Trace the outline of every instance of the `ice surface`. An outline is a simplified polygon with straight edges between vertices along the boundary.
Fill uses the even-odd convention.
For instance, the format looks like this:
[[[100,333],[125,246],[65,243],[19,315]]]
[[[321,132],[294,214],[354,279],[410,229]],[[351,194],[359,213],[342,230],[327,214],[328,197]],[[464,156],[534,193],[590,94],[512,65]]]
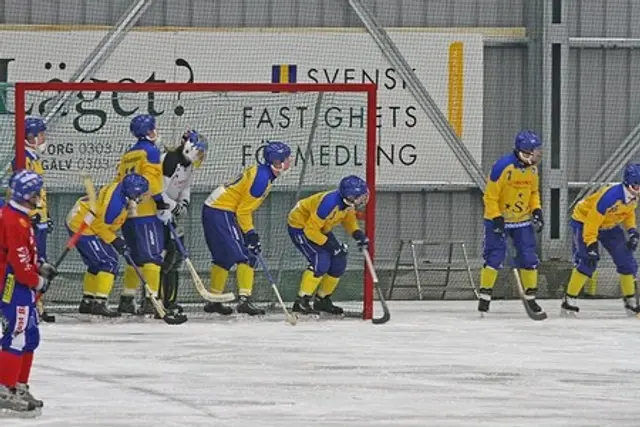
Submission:
[[[391,302],[392,320],[381,327],[357,320],[305,321],[293,327],[284,322],[245,320],[231,322],[194,320],[177,327],[160,323],[108,324],[62,323],[42,326],[43,344],[37,353],[32,378],[32,392],[46,402],[42,417],[31,421],[0,419],[0,425],[68,427],[114,426],[246,426],[605,426],[640,426],[640,321],[626,317],[619,301],[581,301],[581,319],[558,318],[559,301],[541,301],[551,318],[541,323],[528,320],[519,301],[494,301],[490,318],[479,319],[473,302]]]

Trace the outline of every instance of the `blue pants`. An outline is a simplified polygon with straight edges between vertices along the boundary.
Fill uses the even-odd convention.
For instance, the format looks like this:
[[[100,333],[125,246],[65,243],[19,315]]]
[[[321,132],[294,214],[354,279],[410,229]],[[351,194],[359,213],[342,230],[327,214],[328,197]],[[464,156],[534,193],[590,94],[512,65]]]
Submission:
[[[232,212],[212,208],[203,204],[202,215],[202,221],[206,242],[212,257],[212,263],[228,270],[234,265],[238,263],[246,263],[254,267],[256,263],[257,259],[250,253],[246,247],[243,234],[237,222],[236,215]]]
[[[316,278],[328,274],[333,277],[340,277],[346,269],[347,263],[347,254],[341,251],[337,256],[322,247],[308,240],[302,229],[288,227],[290,238],[296,247],[305,257],[309,263],[309,269],[313,271]]]
[[[119,265],[117,252],[112,246],[96,236],[81,236],[76,245],[76,247],[89,273],[95,275],[102,271],[117,275]],[[70,229],[68,234],[73,235],[73,233]]]
[[[0,308],[3,315],[8,321],[8,329],[7,333],[3,334],[0,342],[2,350],[17,355],[21,355],[25,352],[32,352],[39,346],[40,340],[40,336],[38,324],[38,316],[35,301],[35,292],[29,288],[14,282],[14,277],[11,273],[7,278],[0,300]]]
[[[505,228],[505,235],[500,235],[493,232],[493,223],[489,220],[484,220],[484,229],[483,256],[486,265],[497,270],[502,268],[506,257],[507,243],[507,238],[511,238],[513,244],[516,252],[514,260],[514,267],[525,269],[536,269],[539,262],[536,250],[536,245],[535,232],[532,225],[528,224],[514,228]]]
[[[48,227],[46,223],[40,223],[33,227],[36,243],[38,253],[38,257],[40,261],[47,261],[47,247]]]
[[[632,251],[627,248],[625,233],[621,227],[617,226],[613,228],[599,231],[598,240],[610,255],[615,263],[617,272],[626,275],[636,275],[638,270],[638,266]],[[577,270],[590,278],[595,271],[598,265],[589,265],[587,254],[587,248],[583,238],[583,223],[571,220],[570,224],[573,236],[572,244],[574,263]]]
[[[132,259],[137,266],[141,266],[148,263],[162,265],[163,259],[162,253],[164,249],[164,234],[163,223],[155,216],[150,216],[146,217],[139,217],[127,219],[122,228],[122,233],[127,245],[130,249]]]

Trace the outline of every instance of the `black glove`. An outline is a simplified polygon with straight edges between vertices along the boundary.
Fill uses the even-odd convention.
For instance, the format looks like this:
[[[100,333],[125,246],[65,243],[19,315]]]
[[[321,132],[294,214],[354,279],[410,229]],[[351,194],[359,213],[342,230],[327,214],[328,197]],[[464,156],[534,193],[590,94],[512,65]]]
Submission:
[[[595,268],[599,259],[599,249],[598,244],[599,243],[595,242],[587,246],[587,253],[588,261],[589,265],[593,268]]]
[[[640,235],[637,230],[638,229],[633,228],[633,229],[628,230],[628,236],[627,245],[628,249],[632,251],[636,251],[638,247],[638,245],[640,241]]]
[[[534,209],[532,213],[532,224],[536,232],[539,233],[541,232],[544,226],[543,214],[541,209]]]
[[[258,234],[255,230],[251,230],[245,235],[245,239],[246,245],[249,251],[255,255],[259,254],[261,251],[261,246],[260,239]]]
[[[356,230],[352,235],[353,238],[357,241],[357,245],[360,251],[367,249],[369,244],[369,240],[365,234],[362,230]]]
[[[504,217],[500,216],[499,216],[492,219],[493,227],[493,232],[496,234],[504,234],[505,228],[505,224]]]
[[[187,210],[190,204],[188,200],[183,200],[179,202],[178,202],[174,208],[173,208],[172,212],[175,217],[178,217],[187,213]]]
[[[343,246],[337,239],[333,233],[328,233],[327,236],[327,240],[323,246],[327,251],[334,255],[336,255],[341,251],[343,250]]]
[[[35,213],[31,218],[32,227],[35,229],[33,230],[37,229],[37,228],[40,223],[42,218],[40,214],[41,213]]]
[[[123,239],[119,237],[117,237],[110,243],[119,254],[124,256],[128,251],[128,247]]]
[[[39,265],[38,270],[38,274],[47,281],[49,282],[54,278],[56,277],[58,273],[56,267],[53,265],[46,262],[44,262]]]
[[[48,216],[47,225],[47,234],[52,234],[53,232],[54,227],[54,223],[51,218],[52,217]]]

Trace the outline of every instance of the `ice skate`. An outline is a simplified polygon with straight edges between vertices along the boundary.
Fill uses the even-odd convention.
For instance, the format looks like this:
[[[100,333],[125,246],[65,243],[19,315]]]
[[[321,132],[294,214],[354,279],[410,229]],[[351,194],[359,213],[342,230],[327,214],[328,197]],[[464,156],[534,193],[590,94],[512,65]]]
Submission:
[[[79,314],[92,314],[93,308],[93,307],[95,300],[93,296],[88,296],[84,295],[78,309]]]
[[[121,313],[117,311],[112,310],[107,307],[105,299],[97,298],[93,304],[92,310],[92,314],[109,318],[121,317]]]
[[[639,313],[640,315],[640,308],[637,304],[635,297],[626,297],[623,299],[624,303],[624,307],[626,312],[629,317],[636,317]]]
[[[29,386],[25,384],[18,383],[16,387],[16,394],[21,398],[26,401],[31,403],[37,408],[41,408],[45,405],[42,400],[37,399],[31,394]]]
[[[337,315],[341,315],[345,312],[341,307],[334,305],[329,295],[324,297],[320,297],[316,295],[314,299],[314,309],[318,311],[322,311],[330,314]]]
[[[480,288],[478,295],[478,310],[483,318],[485,313],[489,312],[492,295],[492,289],[488,288]]]
[[[12,417],[11,416],[27,418],[35,417],[39,415],[38,409],[34,403],[20,397],[15,390],[10,389],[4,386],[0,385],[0,415]]]
[[[294,313],[298,313],[304,315],[316,315],[320,313],[311,305],[311,297],[307,295],[303,296],[298,296],[295,301],[293,305],[292,310]]]
[[[234,312],[233,311],[230,307],[226,306],[219,302],[210,302],[206,304],[205,304],[203,308],[203,310],[207,313],[217,313],[226,316],[230,315]]]
[[[136,315],[137,311],[133,296],[129,296],[123,295],[120,299],[117,311],[122,314],[127,314]]]
[[[250,316],[265,315],[265,310],[259,308],[254,305],[249,296],[243,295],[239,297],[239,301],[237,307],[237,312],[241,314],[247,314]]]
[[[541,306],[539,306],[536,300],[536,289],[527,289],[525,292],[525,298],[529,307],[530,307],[531,311],[535,313],[544,313],[544,311]]]
[[[577,298],[565,295],[561,306],[560,315],[562,317],[575,317],[580,310],[577,304]]]

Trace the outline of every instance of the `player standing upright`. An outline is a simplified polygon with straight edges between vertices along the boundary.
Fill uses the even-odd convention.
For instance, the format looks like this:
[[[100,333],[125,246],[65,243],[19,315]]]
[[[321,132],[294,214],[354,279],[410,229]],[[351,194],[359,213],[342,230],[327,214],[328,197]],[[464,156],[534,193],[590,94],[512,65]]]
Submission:
[[[83,314],[90,314],[108,317],[118,317],[120,313],[109,309],[106,304],[112,289],[119,265],[118,254],[123,255],[129,250],[123,239],[116,234],[125,222],[129,211],[135,210],[135,206],[141,202],[143,196],[148,192],[149,186],[148,181],[142,176],[134,173],[126,175],[121,182],[115,182],[103,187],[100,191],[96,203],[93,220],[83,233],[76,244],[76,248],[87,268],[83,280],[83,297],[79,307],[79,312]],[[80,228],[90,212],[88,197],[84,197],[77,201],[67,216],[67,227],[71,236]]]
[[[222,293],[232,266],[237,265],[236,271],[239,300],[237,312],[252,315],[261,315],[266,313],[252,304],[250,298],[253,290],[254,278],[255,255],[261,252],[261,244],[259,235],[255,229],[252,216],[253,212],[259,208],[269,193],[274,180],[289,169],[291,150],[289,146],[283,142],[271,141],[264,148],[264,163],[248,167],[232,181],[215,189],[207,198],[202,209],[202,218],[206,241],[212,257],[211,280],[211,293]],[[232,314],[232,309],[219,303],[212,302],[205,304],[204,311],[212,313],[216,312],[225,315]]]
[[[156,296],[160,285],[160,272],[163,259],[162,253],[164,249],[164,235],[163,224],[168,222],[171,218],[169,207],[164,201],[162,194],[163,188],[163,180],[160,149],[155,145],[158,138],[155,119],[152,115],[143,114],[132,118],[130,125],[130,131],[137,138],[137,142],[122,155],[118,168],[117,181],[122,181],[127,174],[136,173],[144,177],[149,183],[150,198],[145,198],[127,218],[122,229],[123,236],[131,252],[131,256],[135,264],[139,267],[146,282]],[[134,299],[140,281],[133,266],[126,265],[123,278],[124,286],[118,309],[121,313],[136,314]],[[152,305],[147,301],[144,312],[153,313]]]
[[[493,165],[483,198],[484,204],[484,247],[483,251],[484,265],[481,272],[478,311],[488,313],[493,288],[506,256],[507,238],[511,238],[516,251],[515,265],[519,270],[527,302],[533,313],[543,313],[542,309],[535,300],[537,290],[538,268],[539,261],[537,257],[535,231],[540,232],[544,225],[540,201],[538,165],[542,155],[542,142],[536,134],[528,130],[523,130],[516,135],[514,152],[502,157]]]
[[[181,217],[186,216],[191,199],[191,188],[193,171],[203,163],[208,147],[207,140],[195,130],[187,130],[182,137],[179,145],[175,150],[171,150],[162,155],[162,165],[164,180],[164,190],[163,194],[165,202],[173,214],[173,220],[177,220]],[[165,253],[161,271],[161,286],[160,290],[165,308],[169,310],[182,310],[177,301],[179,278],[178,270],[183,260],[174,239],[166,225],[164,229]]]
[[[292,310],[304,314],[311,314],[323,311],[333,314],[343,314],[343,309],[333,304],[331,298],[346,267],[348,251],[346,244],[339,242],[332,230],[337,224],[342,224],[348,234],[358,242],[358,247],[362,250],[368,247],[369,241],[365,234],[359,227],[356,212],[364,209],[369,199],[369,192],[366,181],[353,175],[344,178],[340,181],[338,189],[317,193],[298,202],[288,216],[288,230],[293,243],[309,262],[309,266],[303,273],[298,294]],[[315,294],[312,308],[311,297]]]
[[[41,118],[35,117],[26,117],[25,122],[25,168],[34,172],[44,178],[44,169],[41,157],[46,149],[46,132],[47,128],[45,122]],[[38,252],[38,258],[41,263],[47,261],[47,237],[53,230],[53,223],[49,215],[46,191],[44,185],[41,191],[39,205],[31,212],[31,219],[34,230]],[[48,315],[45,311],[42,299],[38,299],[38,307],[42,320],[47,321],[54,321],[55,317]],[[16,159],[14,158],[12,162],[12,172],[16,173]]]
[[[580,201],[574,209],[570,223],[573,235],[574,266],[561,307],[561,314],[578,313],[577,297],[585,283],[596,271],[599,258],[599,241],[614,260],[620,279],[620,286],[625,308],[632,316],[640,311],[635,300],[635,279],[638,269],[638,265],[633,253],[638,247],[640,239],[636,222],[636,212],[640,190],[640,164],[629,164],[623,172],[623,182],[602,187],[595,193]]]
[[[43,406],[42,401],[35,399],[31,394],[28,386],[34,353],[39,344],[38,315],[36,311],[36,292],[46,292],[47,283],[57,274],[54,266],[47,263],[39,263],[34,231],[31,225],[31,211],[38,206],[43,184],[42,177],[32,171],[20,170],[11,179],[11,200],[0,212],[0,311],[2,315],[2,334],[0,356],[0,408],[20,412],[32,411]]]

